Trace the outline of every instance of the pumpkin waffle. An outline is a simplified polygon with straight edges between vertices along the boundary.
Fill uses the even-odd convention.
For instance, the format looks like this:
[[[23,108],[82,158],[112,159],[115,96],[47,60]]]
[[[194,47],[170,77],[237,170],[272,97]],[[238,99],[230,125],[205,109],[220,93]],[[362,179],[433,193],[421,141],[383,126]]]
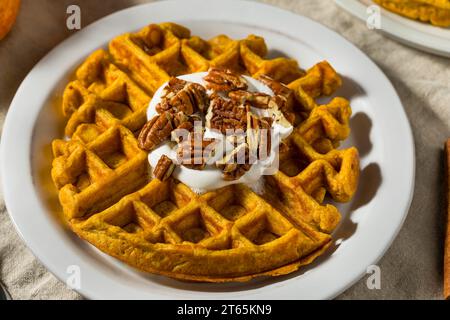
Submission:
[[[358,151],[354,148],[338,150],[338,144],[349,135],[350,104],[343,98],[335,98],[325,105],[316,105],[315,98],[333,93],[341,84],[341,78],[327,62],[321,62],[305,71],[293,59],[283,58],[267,59],[267,47],[263,38],[251,35],[242,40],[233,40],[223,34],[207,41],[192,35],[187,28],[171,23],[151,24],[137,32],[119,36],[110,42],[108,51],[99,50],[90,55],[75,72],[75,78],[64,90],[62,109],[68,120],[65,127],[66,138],[53,141],[54,160],[51,174],[57,188],[66,220],[75,233],[101,250],[140,270],[184,280],[213,282],[246,281],[257,276],[276,276],[293,272],[303,265],[310,263],[330,246],[332,233],[341,218],[337,208],[323,202],[327,193],[337,202],[349,201],[356,189],[359,173]],[[287,85],[294,92],[295,102],[294,132],[284,142],[280,154],[280,170],[274,175],[265,177],[265,192],[258,194],[244,184],[235,184],[199,195],[173,177],[163,181],[151,177],[146,151],[140,149],[136,138],[146,120],[146,108],[156,89],[173,76],[207,70],[211,67],[224,67],[255,77],[268,76]]]
[[[435,26],[446,27],[450,27],[450,1],[446,0],[373,0],[388,10],[406,17],[412,19],[430,23]]]

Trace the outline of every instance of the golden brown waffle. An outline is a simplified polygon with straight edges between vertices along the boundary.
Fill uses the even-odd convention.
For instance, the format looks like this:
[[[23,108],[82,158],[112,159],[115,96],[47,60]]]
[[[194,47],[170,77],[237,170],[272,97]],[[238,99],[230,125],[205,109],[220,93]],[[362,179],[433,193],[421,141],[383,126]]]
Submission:
[[[290,273],[311,262],[331,245],[331,234],[341,218],[336,206],[323,203],[326,193],[339,202],[349,201],[356,189],[359,173],[358,153],[355,148],[336,150],[338,144],[348,136],[351,111],[348,101],[343,98],[335,98],[325,105],[316,105],[315,98],[333,93],[341,84],[341,79],[327,62],[321,62],[304,72],[295,60],[286,58],[266,59],[267,48],[263,38],[252,35],[243,40],[233,40],[222,34],[208,41],[192,35],[188,29],[172,23],[149,25],[138,32],[119,36],[110,42],[108,51],[100,50],[93,53],[76,71],[76,78],[65,89],[62,109],[68,119],[65,130],[68,140],[55,140],[53,144],[54,156],[52,174],[66,219],[74,232],[108,254],[144,271],[187,280],[215,282],[244,281],[260,275],[280,275]],[[150,178],[147,153],[138,148],[136,136],[146,120],[146,109],[154,91],[172,76],[206,70],[211,66],[224,66],[255,77],[267,75],[286,84],[296,93],[296,116],[294,133],[289,137],[280,153],[280,171],[265,179],[265,193],[259,195],[244,185],[234,185],[200,195],[193,193],[188,187],[172,178],[164,182]]]
[[[414,0],[417,2],[426,4],[440,8],[445,9],[450,9],[450,0]]]
[[[436,26],[445,27],[450,27],[450,1],[444,0],[373,0],[388,10],[412,19],[430,23]]]

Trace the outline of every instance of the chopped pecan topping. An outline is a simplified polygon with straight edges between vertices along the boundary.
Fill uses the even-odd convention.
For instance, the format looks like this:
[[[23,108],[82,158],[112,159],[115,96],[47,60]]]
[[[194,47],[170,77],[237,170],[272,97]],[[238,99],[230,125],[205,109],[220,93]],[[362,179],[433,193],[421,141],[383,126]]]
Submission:
[[[199,126],[204,127],[203,121],[201,116],[194,114],[188,117],[188,121],[182,122],[178,125],[176,129],[173,130],[171,136],[172,136],[172,140],[178,143],[182,142],[188,138],[190,133],[194,132],[195,125]]]
[[[154,177],[162,181],[166,180],[170,177],[173,172],[175,168],[175,165],[171,159],[165,155],[162,155],[158,161],[158,162],[153,172]]]
[[[274,92],[275,96],[271,100],[268,107],[272,107],[276,106],[283,114],[286,119],[291,123],[293,123],[295,119],[294,108],[294,102],[295,104],[294,96],[294,92],[289,88],[283,84],[265,75],[261,75],[258,79],[265,84]]]
[[[206,88],[215,91],[225,91],[225,92],[237,90],[246,90],[248,86],[244,78],[243,78],[238,74],[228,69],[222,68],[210,68],[208,74],[203,78],[206,82]]]
[[[192,121],[189,121],[182,123],[175,129],[171,132],[171,134],[172,140],[178,143],[182,142],[185,138],[186,140],[186,133],[192,132],[192,131],[194,128],[193,122]]]
[[[287,98],[289,96],[293,96],[293,91],[285,85],[278,81],[277,81],[266,75],[260,75],[257,79],[266,85],[273,91],[275,95],[279,95],[283,96]]]
[[[273,119],[269,117],[264,117],[260,118],[256,116],[249,112],[247,116],[247,142],[250,152],[250,157],[254,157],[258,159],[266,159],[270,155],[271,149],[271,130]]]
[[[269,104],[269,109],[268,109],[271,113],[272,118],[279,124],[285,127],[287,127],[291,126],[295,119],[295,115],[293,112],[289,112],[283,107],[285,106],[284,101],[279,99],[279,96],[275,96],[271,101]]]
[[[202,132],[192,132],[185,141],[183,141],[178,145],[177,156],[177,162],[189,168],[199,170],[203,169],[206,165],[210,158],[214,156],[214,147],[217,141],[213,139],[205,139]]]
[[[210,107],[207,115],[206,116],[206,124],[209,128],[218,130],[225,135],[227,130],[241,130],[245,131],[247,126],[247,113],[250,109],[250,106],[247,104],[242,105],[232,100],[227,100],[215,94],[211,99]]]
[[[173,130],[181,127],[182,128],[185,126],[190,127],[185,123],[190,121],[190,118],[181,112],[174,114],[167,111],[163,113],[154,117],[145,124],[140,133],[138,138],[139,146],[142,149],[149,151],[155,148],[161,143],[170,137]]]
[[[263,109],[267,109],[271,100],[271,96],[264,93],[259,93],[251,92],[243,90],[236,90],[238,91],[233,91],[229,92],[228,97],[232,100],[237,102],[241,104],[249,103],[252,106],[256,108]]]
[[[235,149],[221,160],[216,162],[216,166],[222,170],[222,176],[224,180],[231,181],[236,180],[243,176],[251,167],[249,156],[249,146],[245,143],[241,143],[243,144],[238,145]]]
[[[161,102],[156,107],[157,113],[161,113],[168,111],[172,113],[183,112],[187,115],[191,115],[198,110],[202,112],[206,109],[209,103],[209,98],[204,87],[200,84],[189,82],[176,78],[172,78],[164,89],[161,96]]]
[[[161,157],[154,171],[154,175],[159,179],[164,180],[170,176],[176,165],[183,165],[189,168],[200,170],[215,162],[215,166],[222,170],[223,179],[230,181],[239,179],[248,171],[257,160],[263,160],[270,156],[272,126],[274,121],[285,126],[290,126],[289,121],[293,121],[295,115],[293,111],[294,106],[293,93],[288,87],[266,76],[259,79],[272,89],[274,96],[263,93],[247,91],[247,84],[244,78],[229,70],[218,68],[211,68],[204,78],[207,88],[214,92],[209,96],[205,88],[200,85],[176,78],[172,78],[164,89],[161,100],[156,109],[160,113],[145,124],[139,135],[139,146],[144,149],[150,151],[170,137],[177,142],[177,160],[174,162],[166,156]],[[221,139],[206,139],[204,135],[205,126],[218,131],[226,136],[226,146],[217,146]],[[258,111],[253,108],[266,109]],[[228,149],[233,151],[225,154]],[[200,122],[200,128],[196,122]],[[233,147],[229,148],[230,142]],[[265,116],[260,115],[261,111]]]

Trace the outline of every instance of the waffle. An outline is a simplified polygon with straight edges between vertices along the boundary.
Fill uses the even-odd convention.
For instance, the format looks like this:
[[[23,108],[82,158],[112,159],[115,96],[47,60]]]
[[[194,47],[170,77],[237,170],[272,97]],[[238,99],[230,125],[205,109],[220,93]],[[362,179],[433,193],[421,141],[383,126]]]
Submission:
[[[435,26],[446,27],[450,27],[450,1],[446,0],[373,0],[388,10],[412,19],[430,23]]]
[[[91,54],[75,72],[75,77],[64,90],[62,108],[67,120],[65,130],[66,138],[53,141],[54,157],[51,174],[57,188],[65,219],[76,234],[106,253],[140,270],[184,280],[212,282],[246,281],[258,276],[276,276],[290,273],[311,262],[332,244],[331,234],[339,223],[340,214],[336,207],[323,202],[327,193],[337,202],[347,202],[356,191],[359,173],[358,151],[354,148],[336,149],[349,134],[350,104],[343,98],[335,98],[325,105],[316,105],[316,97],[333,94],[341,84],[341,78],[325,60],[305,71],[300,68],[296,60],[284,58],[266,59],[268,49],[263,38],[253,35],[241,40],[234,40],[222,34],[207,41],[192,35],[187,28],[171,23],[151,24],[138,32],[121,35],[111,41],[108,50],[99,50]],[[207,70],[212,66],[225,67],[255,77],[267,75],[288,85],[295,92],[296,108],[294,131],[284,143],[280,155],[280,168],[277,173],[264,179],[264,192],[257,193],[243,184],[232,185],[200,195],[173,178],[163,181],[151,178],[146,152],[139,149],[136,137],[146,120],[146,109],[155,90],[173,76]]]

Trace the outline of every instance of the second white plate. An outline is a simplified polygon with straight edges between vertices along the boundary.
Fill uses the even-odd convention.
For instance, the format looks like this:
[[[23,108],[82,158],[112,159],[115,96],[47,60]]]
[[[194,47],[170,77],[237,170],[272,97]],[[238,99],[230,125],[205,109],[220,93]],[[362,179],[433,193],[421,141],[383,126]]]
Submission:
[[[381,30],[387,35],[405,44],[424,51],[447,57],[450,57],[450,28],[442,28],[406,18],[381,8]],[[335,0],[335,2],[347,11],[366,22],[371,13],[367,10],[369,6],[376,5],[373,1],[367,0]]]

